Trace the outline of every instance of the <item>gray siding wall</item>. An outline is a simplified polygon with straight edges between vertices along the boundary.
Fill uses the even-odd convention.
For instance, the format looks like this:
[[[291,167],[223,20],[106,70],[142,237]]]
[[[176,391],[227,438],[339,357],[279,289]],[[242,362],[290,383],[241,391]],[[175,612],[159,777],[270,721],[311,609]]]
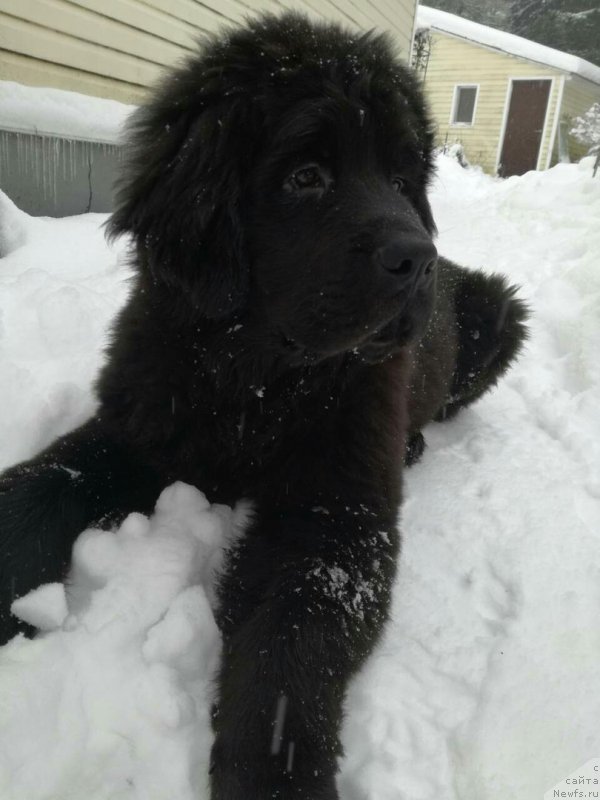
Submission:
[[[121,161],[121,150],[117,145],[79,141],[0,130],[0,187],[17,206],[29,214],[60,217],[89,212],[109,212],[112,208],[112,189]]]

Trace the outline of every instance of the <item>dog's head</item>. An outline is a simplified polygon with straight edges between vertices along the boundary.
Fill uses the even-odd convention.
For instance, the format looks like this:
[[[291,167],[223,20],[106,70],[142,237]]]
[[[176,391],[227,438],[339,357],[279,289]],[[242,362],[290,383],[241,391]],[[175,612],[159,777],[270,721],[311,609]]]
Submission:
[[[206,43],[201,53],[167,78],[150,103],[135,114],[130,129],[130,152],[109,232],[133,234],[140,268],[149,270],[156,281],[185,294],[201,316],[220,319],[243,311],[268,328],[284,348],[324,356],[356,348],[382,348],[403,343],[424,326],[433,302],[436,254],[431,238],[435,227],[425,193],[431,172],[432,133],[422,97],[412,74],[396,60],[388,36],[351,34],[335,25],[315,24],[297,14],[263,16]]]

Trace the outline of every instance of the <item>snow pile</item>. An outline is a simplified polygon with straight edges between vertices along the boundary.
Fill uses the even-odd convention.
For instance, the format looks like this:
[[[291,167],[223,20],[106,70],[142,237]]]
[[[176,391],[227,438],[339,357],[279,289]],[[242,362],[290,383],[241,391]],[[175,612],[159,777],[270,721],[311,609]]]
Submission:
[[[417,13],[417,31],[433,29],[466,39],[475,43],[567,72],[576,74],[600,85],[600,67],[585,60],[516,35],[487,26],[435,8],[419,5]]]
[[[7,732],[0,753],[0,796],[4,799],[62,798],[193,797],[197,786],[206,785],[210,744],[209,719],[213,675],[220,653],[220,639],[211,608],[214,571],[219,568],[224,547],[245,517],[243,508],[235,517],[227,506],[211,506],[197,489],[177,483],[162,492],[152,519],[132,513],[116,533],[89,530],[76,543],[66,603],[50,602],[50,608],[68,608],[68,617],[52,621],[65,629],[32,643],[18,637],[5,647],[0,667],[0,729]],[[49,586],[16,603],[26,619],[52,627],[48,611],[49,593],[63,591],[61,586]]]
[[[84,421],[96,408],[89,386],[100,368],[108,324],[126,299],[128,288],[124,240],[108,250],[102,227],[106,215],[92,214],[60,219],[33,218],[18,210],[0,191],[0,394],[0,469],[18,460],[32,456],[56,437]]]
[[[118,144],[121,140],[124,122],[135,107],[108,99],[93,97],[73,92],[44,87],[32,87],[9,81],[0,81],[0,129],[42,135],[53,136],[111,144]]]
[[[591,179],[592,160],[501,181],[442,156],[432,198],[442,253],[463,263],[507,272],[534,309],[531,340],[521,361],[495,392],[449,423],[429,426],[425,458],[407,473],[403,518],[404,546],[391,624],[377,652],[354,682],[349,697],[340,788],[343,800],[534,800],[600,752],[599,608],[600,604],[600,270],[600,181]],[[21,612],[50,631],[34,641],[15,640],[0,650],[0,797],[4,800],[158,800],[206,798],[210,687],[220,644],[211,611],[214,571],[244,515],[208,505],[200,491],[179,484],[164,491],[150,520],[133,514],[115,534],[87,531],[76,544],[72,582],[66,596],[57,585],[21,601]],[[4,201],[0,234],[0,385],[1,464],[24,458],[92,412],[89,384],[98,366],[106,326],[127,295],[122,246],[109,249],[101,240],[99,215],[61,220],[31,219]]]

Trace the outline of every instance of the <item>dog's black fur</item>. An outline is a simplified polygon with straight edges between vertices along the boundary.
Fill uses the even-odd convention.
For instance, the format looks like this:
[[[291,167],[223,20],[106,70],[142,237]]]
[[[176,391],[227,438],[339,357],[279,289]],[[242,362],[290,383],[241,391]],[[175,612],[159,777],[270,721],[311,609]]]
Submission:
[[[409,465],[420,459],[426,443],[421,430],[430,420],[443,421],[451,418],[462,408],[467,407],[496,385],[520,352],[527,337],[528,307],[516,296],[517,288],[500,275],[467,269],[441,257],[438,263],[438,274],[435,308],[423,338],[412,350],[414,361],[409,398],[409,427],[405,463]]]
[[[75,536],[88,524],[116,522],[131,510],[150,512],[161,488],[177,479],[197,485],[215,502],[251,497],[257,510],[249,532],[231,554],[221,586],[219,620],[225,640],[210,778],[213,800],[290,799],[333,800],[343,698],[348,680],[372,649],[386,619],[398,548],[397,524],[411,367],[435,375],[435,358],[444,365],[413,404],[414,432],[446,403],[451,410],[485,388],[491,376],[468,382],[470,349],[460,346],[459,288],[444,293],[425,349],[416,346],[430,318],[435,292],[433,222],[425,191],[431,174],[432,133],[423,100],[413,77],[395,58],[386,36],[353,34],[288,14],[262,17],[205,44],[201,53],[171,75],[133,122],[129,158],[109,232],[132,234],[136,275],[131,297],[116,323],[106,365],[96,386],[100,402],[97,416],[29,462],[10,469],[0,480],[1,625],[4,637],[15,631],[8,611],[10,600],[43,581],[60,580]]]

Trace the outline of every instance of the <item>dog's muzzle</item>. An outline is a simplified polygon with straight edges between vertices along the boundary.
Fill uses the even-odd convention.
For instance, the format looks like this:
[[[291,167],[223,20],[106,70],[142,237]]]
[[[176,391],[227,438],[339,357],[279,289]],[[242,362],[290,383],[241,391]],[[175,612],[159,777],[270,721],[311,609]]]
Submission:
[[[431,280],[437,261],[437,249],[429,237],[413,234],[396,237],[375,250],[373,256],[376,265],[386,276],[388,280],[392,278],[398,290],[402,290],[412,294],[420,289]]]

